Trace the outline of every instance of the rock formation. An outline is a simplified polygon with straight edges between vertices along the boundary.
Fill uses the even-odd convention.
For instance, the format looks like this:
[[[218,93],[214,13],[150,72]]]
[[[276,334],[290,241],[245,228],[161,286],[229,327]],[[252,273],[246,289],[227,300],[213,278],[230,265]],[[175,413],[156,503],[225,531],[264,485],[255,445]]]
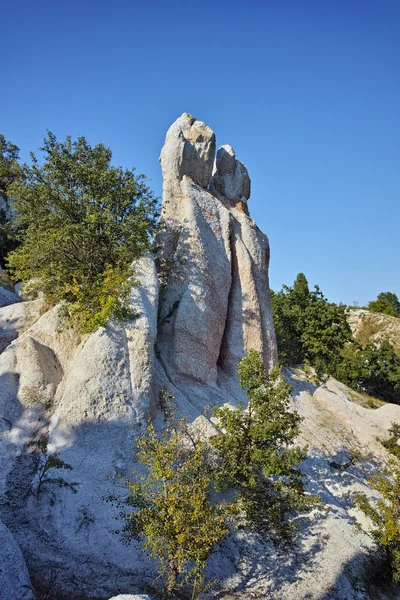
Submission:
[[[90,335],[80,336],[70,330],[61,331],[58,307],[46,311],[41,299],[20,303],[17,296],[5,296],[0,313],[0,517],[6,527],[0,530],[0,584],[11,592],[7,600],[31,599],[29,579],[17,544],[21,547],[33,583],[48,598],[59,593],[75,598],[146,598],[140,594],[155,577],[155,567],[138,545],[124,546],[115,531],[120,527],[117,509],[105,501],[109,494],[121,492],[112,479],[116,471],[129,474],[134,463],[135,440],[150,416],[160,424],[160,394],[164,387],[174,397],[177,411],[208,434],[213,428],[208,405],[234,404],[246,398],[237,385],[236,364],[250,347],[260,351],[267,369],[274,367],[277,357],[268,286],[269,242],[249,216],[250,178],[230,146],[222,146],[215,157],[215,135],[209,127],[185,113],[169,128],[160,158],[163,175],[163,227],[156,240],[154,254],[148,254],[135,264],[130,306],[140,315],[129,323],[112,322]],[[331,379],[317,388],[300,374],[287,371],[286,375],[293,387],[293,405],[304,418],[300,440],[309,444],[309,456],[303,464],[312,492],[320,494],[330,511],[316,511],[302,518],[297,543],[285,554],[249,531],[240,529],[220,543],[208,564],[208,575],[221,583],[216,597],[292,599],[302,598],[372,600],[379,595],[365,587],[361,576],[366,547],[371,547],[372,540],[355,528],[353,492],[373,494],[367,481],[387,456],[377,438],[384,437],[393,421],[400,422],[400,406],[386,405],[374,410],[359,405],[364,398]],[[48,439],[48,454],[56,454],[73,469],[62,471],[62,478],[75,488],[51,486],[46,490],[38,488],[38,455],[33,446],[40,435]],[[4,547],[11,548],[11,558],[4,554]],[[378,593],[383,600],[396,595]]]
[[[71,330],[61,331],[58,306],[45,312],[41,300],[14,303],[19,299],[8,295],[0,312],[0,430],[0,471],[1,517],[15,535],[26,558],[33,582],[43,585],[55,578],[57,590],[75,596],[107,597],[120,592],[138,592],[154,568],[137,546],[126,548],[114,531],[118,526],[118,510],[104,499],[114,491],[112,476],[117,470],[129,473],[133,465],[135,439],[150,415],[156,416],[161,389],[166,388],[175,398],[177,411],[210,432],[214,427],[203,413],[206,406],[244,400],[243,392],[237,387],[236,364],[250,347],[261,351],[267,369],[275,366],[277,358],[268,287],[269,241],[248,215],[247,202],[251,192],[248,172],[228,145],[220,149],[215,160],[215,135],[209,127],[185,113],[170,127],[160,157],[163,174],[163,228],[156,241],[156,262],[150,252],[135,264],[130,306],[140,315],[129,323],[112,322],[90,335],[79,336]],[[48,453],[56,453],[73,468],[62,472],[62,478],[76,489],[54,487],[38,494],[32,441],[42,434],[48,438]]]

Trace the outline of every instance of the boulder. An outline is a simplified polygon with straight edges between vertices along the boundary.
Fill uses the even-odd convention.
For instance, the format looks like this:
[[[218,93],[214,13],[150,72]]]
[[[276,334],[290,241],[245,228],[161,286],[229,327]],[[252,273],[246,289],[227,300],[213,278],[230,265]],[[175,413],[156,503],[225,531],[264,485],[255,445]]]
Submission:
[[[211,191],[217,195],[225,198],[234,204],[241,202],[246,203],[250,196],[250,180],[247,169],[244,164],[236,159],[236,155],[232,147],[228,145],[224,145],[218,150],[210,188]]]

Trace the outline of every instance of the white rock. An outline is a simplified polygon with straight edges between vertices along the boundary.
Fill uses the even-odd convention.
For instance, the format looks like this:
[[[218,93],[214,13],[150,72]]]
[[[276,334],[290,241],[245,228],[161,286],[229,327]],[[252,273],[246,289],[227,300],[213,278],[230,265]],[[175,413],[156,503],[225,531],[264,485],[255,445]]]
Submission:
[[[25,525],[18,538],[35,571],[47,572],[50,579],[57,570],[57,585],[61,591],[71,592],[71,577],[81,587],[72,591],[79,593],[90,583],[90,592],[97,596],[113,592],[119,583],[143,584],[142,575],[148,567],[146,557],[132,548],[127,548],[116,533],[118,510],[104,500],[116,490],[110,477],[119,469],[129,474],[133,464],[135,440],[152,408],[154,377],[154,347],[157,325],[158,281],[152,256],[148,254],[136,263],[134,278],[139,284],[132,288],[131,307],[139,316],[127,322],[114,322],[83,338],[68,330],[61,332],[57,307],[46,313],[9,345],[0,356],[0,427],[2,434],[0,445],[0,491],[13,494],[10,503]],[[58,452],[61,459],[73,467],[61,474],[65,481],[76,482],[77,494],[69,489],[52,488],[50,496],[30,497],[28,503],[14,483],[32,478],[26,445],[38,429],[49,434],[49,453]],[[43,401],[33,405],[29,392],[33,388],[41,393]],[[99,576],[95,586],[94,573]],[[59,574],[60,559],[63,566]]]
[[[34,595],[26,565],[21,550],[9,529],[0,521],[0,596],[1,600],[33,600]]]
[[[183,379],[215,385],[223,374],[235,375],[238,362],[249,349],[253,348],[261,352],[267,369],[275,366],[277,359],[276,344],[269,295],[268,271],[269,261],[269,248],[268,239],[242,209],[234,204],[250,196],[250,180],[245,167],[237,160],[233,151],[228,145],[219,149],[213,182],[214,194],[205,189],[208,175],[199,188],[199,181],[211,163],[211,142],[207,146],[207,152],[198,151],[198,137],[181,133],[191,126],[203,132],[201,140],[214,140],[211,130],[185,113],[169,129],[161,156],[164,182],[163,191],[163,216],[165,227],[158,240],[162,248],[161,258],[170,269],[167,285],[160,302],[160,314],[157,347],[170,381],[183,384]],[[185,143],[185,153],[180,149]],[[199,168],[200,177],[195,173]]]
[[[228,145],[224,145],[218,149],[210,188],[212,192],[219,196],[223,196],[232,203],[245,202],[250,198],[250,180],[247,169],[244,164],[237,160],[234,150]]]

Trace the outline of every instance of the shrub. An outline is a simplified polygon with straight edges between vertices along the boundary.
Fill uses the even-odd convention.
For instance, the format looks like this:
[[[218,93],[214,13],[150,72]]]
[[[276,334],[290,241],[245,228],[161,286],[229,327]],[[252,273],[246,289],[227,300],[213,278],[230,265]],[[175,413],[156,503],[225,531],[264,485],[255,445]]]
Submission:
[[[32,279],[31,292],[41,290],[49,303],[64,302],[65,316],[83,332],[91,331],[104,324],[112,316],[121,318],[129,316],[130,264],[149,247],[158,215],[157,201],[147,186],[143,175],[135,176],[134,171],[111,166],[112,152],[102,144],[92,147],[83,136],[74,141],[69,136],[61,143],[49,131],[41,149],[45,158],[41,165],[35,155],[31,153],[32,163],[23,165],[21,176],[9,188],[17,215],[17,221],[22,230],[20,237],[21,245],[8,256],[9,267],[14,277],[26,281]]]
[[[307,361],[315,367],[319,375],[333,372],[337,363],[339,353],[345,343],[351,339],[351,331],[346,317],[345,306],[329,303],[317,285],[310,293],[305,275],[299,273],[292,287],[284,286],[280,292],[272,294],[272,305],[279,357],[281,366],[300,364]]]
[[[371,519],[373,527],[370,534],[376,542],[379,550],[387,556],[390,565],[393,581],[400,582],[400,468],[399,463],[393,458],[389,463],[391,470],[389,477],[379,473],[370,479],[371,484],[373,489],[380,493],[381,497],[376,503],[372,503],[367,497],[361,494],[357,495],[356,500],[357,506]]]
[[[240,386],[245,389],[248,397],[248,407],[243,404],[233,409],[226,407],[214,409],[214,416],[219,420],[220,434],[212,437],[211,442],[217,452],[219,464],[216,474],[217,485],[222,491],[234,486],[239,496],[239,503],[244,510],[246,522],[254,527],[259,533],[271,535],[277,541],[290,538],[295,528],[294,524],[288,518],[294,510],[307,510],[318,501],[305,493],[302,473],[298,467],[299,463],[306,458],[306,450],[295,445],[294,441],[299,431],[300,416],[291,408],[290,401],[291,389],[277,370],[267,374],[259,354],[251,349],[248,356],[242,359],[239,365]]]
[[[17,229],[14,222],[10,219],[8,201],[9,189],[11,185],[19,175],[20,169],[18,161],[19,159],[19,150],[17,146],[6,140],[4,136],[0,134],[0,194],[4,197],[5,207],[0,209],[0,263],[3,267],[5,258],[10,251],[16,248],[17,244]]]
[[[136,538],[142,541],[144,549],[149,551],[151,556],[159,562],[161,576],[165,579],[167,597],[173,597],[190,582],[192,587],[191,599],[198,598],[200,593],[210,586],[205,584],[204,570],[208,558],[214,547],[228,532],[227,522],[228,510],[224,504],[212,504],[209,499],[209,495],[212,483],[212,470],[206,456],[206,448],[204,443],[197,440],[195,446],[187,447],[179,433],[172,433],[168,430],[158,439],[153,426],[149,425],[147,435],[142,437],[139,442],[138,462],[147,469],[144,475],[136,472],[134,480],[127,480],[128,496],[123,503],[125,509],[122,515],[125,522],[123,532],[127,543]],[[184,432],[184,426],[181,422],[180,433]]]
[[[396,294],[389,292],[383,292],[378,295],[377,300],[369,302],[367,309],[373,312],[381,313],[386,314],[391,316],[400,317],[400,302]]]

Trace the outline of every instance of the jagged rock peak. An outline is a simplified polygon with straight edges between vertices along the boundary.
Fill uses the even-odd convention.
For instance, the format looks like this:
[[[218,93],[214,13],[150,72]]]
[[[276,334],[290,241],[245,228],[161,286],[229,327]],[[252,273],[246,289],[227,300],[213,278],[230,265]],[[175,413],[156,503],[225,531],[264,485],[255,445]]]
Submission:
[[[216,146],[215,135],[211,128],[201,121],[196,120],[193,116],[187,113],[183,113],[171,126],[167,132],[164,145],[159,159],[162,167],[164,186],[164,190],[172,187],[186,175],[195,183],[201,187],[207,189],[211,180]]]
[[[222,145],[219,149],[217,153],[215,165],[213,171],[213,175],[210,188],[213,193],[223,196],[228,200],[235,204],[238,202],[246,203],[250,196],[250,178],[247,169],[243,163],[236,159],[236,155],[232,147],[228,145]]]

